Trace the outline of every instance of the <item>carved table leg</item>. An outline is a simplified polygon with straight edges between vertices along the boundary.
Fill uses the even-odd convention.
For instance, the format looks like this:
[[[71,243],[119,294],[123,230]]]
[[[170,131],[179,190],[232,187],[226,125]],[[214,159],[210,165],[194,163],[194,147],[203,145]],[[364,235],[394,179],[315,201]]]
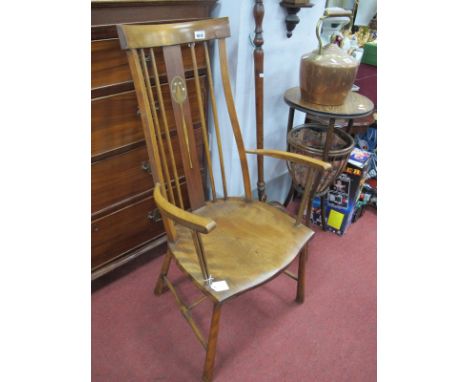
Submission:
[[[353,125],[354,120],[352,119],[351,118],[348,122],[347,129],[346,127],[346,132],[349,134],[351,134],[351,132]]]
[[[323,159],[324,161],[328,161],[328,157],[331,145],[332,145],[333,137],[333,132],[335,124],[335,118],[330,118],[329,123],[327,128],[327,132],[324,150],[323,155]],[[321,202],[321,212],[322,230],[326,230],[326,221],[325,212],[326,214],[325,207],[325,197],[326,193],[320,198]]]
[[[326,223],[326,219],[325,217],[326,213],[325,204],[325,197],[323,194],[320,198],[321,217],[322,230],[325,231],[326,231],[326,226],[325,228]]]
[[[292,181],[291,180],[291,185],[289,191],[283,204],[284,207],[287,207],[290,202],[294,199],[295,195],[296,194],[294,185]]]
[[[294,117],[295,111],[296,110],[292,107],[290,107],[289,111],[287,129],[287,133],[286,142],[288,142],[288,135],[291,130],[292,130]],[[289,143],[288,145],[288,151],[289,149]]]
[[[291,130],[292,130],[295,111],[294,107],[290,107],[289,111],[286,135],[287,151],[291,150],[288,142],[288,135]],[[283,204],[284,207],[287,207],[288,203],[293,200],[295,195],[296,194],[294,185],[292,181],[291,180],[291,185],[287,196]]]
[[[255,37],[253,41],[255,47],[253,55],[254,59],[255,89],[256,113],[256,129],[257,149],[263,149],[264,135],[263,125],[264,117],[264,88],[263,84],[264,72],[264,52],[262,46],[264,43],[262,25],[264,14],[264,7],[263,0],[255,0],[253,11],[255,22]],[[263,155],[257,155],[258,179],[257,186],[258,194],[259,201],[265,201],[267,197],[265,193],[264,170]]]
[[[335,124],[335,118],[330,118],[329,121],[327,129],[325,145],[323,155],[323,159],[324,161],[328,161],[328,157],[331,145],[332,145],[334,128]]]

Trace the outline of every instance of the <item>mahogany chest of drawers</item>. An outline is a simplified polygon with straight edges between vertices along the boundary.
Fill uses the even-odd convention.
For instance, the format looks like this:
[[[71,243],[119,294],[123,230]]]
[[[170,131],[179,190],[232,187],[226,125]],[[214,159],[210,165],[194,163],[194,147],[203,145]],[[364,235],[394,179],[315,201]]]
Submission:
[[[91,231],[92,239],[91,260],[92,280],[126,263],[136,257],[165,243],[164,228],[152,197],[153,185],[138,107],[125,52],[120,49],[115,25],[122,23],[161,23],[208,18],[217,0],[137,1],[113,1],[102,0],[91,2],[91,145],[91,178],[92,190]],[[200,125],[200,111],[193,109],[192,114],[200,163],[204,163]],[[183,51],[189,97],[196,97],[191,68],[190,50]],[[180,154],[175,150],[179,147],[173,116],[169,113],[170,138],[173,143],[177,166],[182,169]],[[159,70],[163,92],[169,92],[162,59]],[[204,55],[202,51],[198,51],[199,74],[203,80],[205,74]],[[206,81],[201,81],[205,105],[207,92]],[[187,198],[184,177],[180,179],[184,198]],[[172,110],[169,103],[165,109]]]

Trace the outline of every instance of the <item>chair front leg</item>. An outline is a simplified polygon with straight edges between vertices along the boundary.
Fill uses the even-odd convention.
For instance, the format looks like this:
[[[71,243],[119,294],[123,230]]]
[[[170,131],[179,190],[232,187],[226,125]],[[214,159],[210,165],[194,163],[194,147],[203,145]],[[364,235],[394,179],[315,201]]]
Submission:
[[[306,266],[308,251],[308,244],[306,244],[301,251],[299,258],[298,275],[297,289],[296,298],[296,302],[299,303],[303,303],[305,298],[305,278]]]
[[[164,277],[167,276],[171,262],[172,258],[172,255],[168,249],[168,251],[164,258],[159,277],[154,290],[154,294],[157,295],[161,295],[163,292],[165,288],[164,281]]]
[[[221,303],[215,303],[213,309],[207,348],[205,361],[203,375],[203,382],[211,382],[213,379],[213,374],[215,359],[217,340],[219,328],[219,324],[221,309]]]

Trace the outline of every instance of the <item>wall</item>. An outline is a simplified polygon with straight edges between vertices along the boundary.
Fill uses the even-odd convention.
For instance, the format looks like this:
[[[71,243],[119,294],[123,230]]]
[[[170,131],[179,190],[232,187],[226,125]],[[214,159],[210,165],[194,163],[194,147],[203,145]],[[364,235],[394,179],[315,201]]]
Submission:
[[[300,22],[294,30],[291,38],[287,38],[285,22],[286,10],[279,5],[279,0],[264,0],[265,14],[263,22],[264,54],[264,148],[286,150],[286,129],[289,109],[283,100],[283,93],[289,88],[299,86],[299,67],[301,55],[317,48],[317,40],[315,34],[315,26],[318,19],[323,13],[326,0],[313,0],[315,7],[302,9],[299,13]],[[253,54],[254,47],[251,41],[255,27],[253,16],[254,0],[220,0],[214,11],[213,17],[229,16],[232,36],[227,42],[231,78],[235,103],[246,148],[256,148],[255,100]],[[225,166],[227,175],[228,191],[230,195],[243,195],[242,177],[236,148],[230,125],[226,107],[222,97],[222,85],[218,80],[215,85],[218,103],[220,126],[222,136]],[[290,182],[285,163],[275,159],[265,158],[265,180],[268,199],[283,201],[289,189]],[[248,155],[251,182],[256,197],[257,169],[256,156]],[[219,61],[216,54],[213,58],[213,67],[215,78],[219,78]],[[219,173],[218,157],[215,146],[212,152],[215,173]],[[304,122],[304,114],[296,111],[294,125]],[[221,181],[218,176],[216,183],[218,194],[222,190]]]
[[[355,22],[354,24],[359,26],[360,25],[369,25],[369,23],[375,15],[377,12],[377,0],[360,0],[358,10],[356,16]]]

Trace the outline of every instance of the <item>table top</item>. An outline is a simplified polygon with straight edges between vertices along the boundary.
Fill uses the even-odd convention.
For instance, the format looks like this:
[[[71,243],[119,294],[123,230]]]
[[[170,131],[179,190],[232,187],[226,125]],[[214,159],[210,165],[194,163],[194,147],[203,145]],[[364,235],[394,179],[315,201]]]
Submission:
[[[374,105],[372,101],[366,97],[355,92],[349,92],[349,93],[343,105],[335,106],[328,106],[315,104],[301,100],[301,92],[299,87],[295,87],[286,91],[284,95],[284,100],[289,106],[306,113],[332,118],[342,118],[351,119],[360,117],[364,117],[373,113],[374,109]]]

